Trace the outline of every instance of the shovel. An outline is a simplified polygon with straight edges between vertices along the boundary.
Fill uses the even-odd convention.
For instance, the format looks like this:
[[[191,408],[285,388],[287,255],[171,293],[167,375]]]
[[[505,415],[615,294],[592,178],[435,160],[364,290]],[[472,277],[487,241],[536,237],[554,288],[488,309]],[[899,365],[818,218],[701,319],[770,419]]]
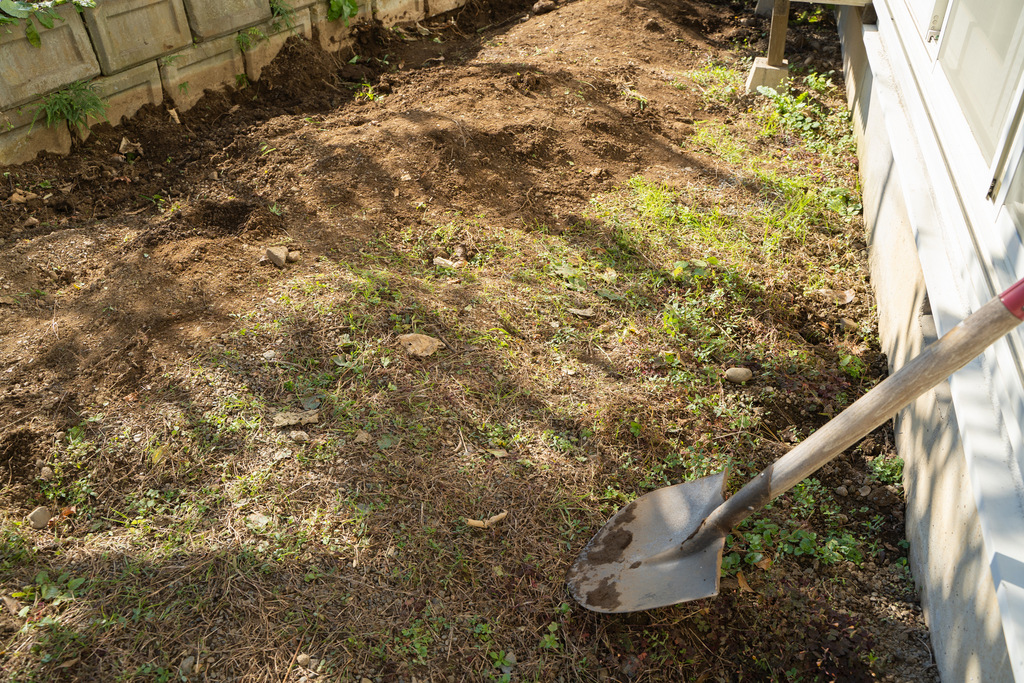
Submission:
[[[580,604],[593,611],[609,613],[641,611],[717,595],[725,538],[739,523],[834,458],[930,388],[959,369],[1024,320],[1024,278],[957,325],[919,355],[756,476],[728,500],[724,499],[727,471],[654,491],[641,496],[617,512],[583,549],[567,576],[568,591]]]

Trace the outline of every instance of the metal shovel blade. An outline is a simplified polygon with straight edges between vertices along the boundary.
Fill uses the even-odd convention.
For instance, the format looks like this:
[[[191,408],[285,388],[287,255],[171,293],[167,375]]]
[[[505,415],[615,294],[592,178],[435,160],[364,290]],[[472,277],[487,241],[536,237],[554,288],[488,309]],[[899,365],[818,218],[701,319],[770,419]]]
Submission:
[[[719,539],[697,552],[683,553],[679,547],[699,526],[708,515],[724,502],[725,471],[714,475],[653,491],[638,498],[617,512],[591,540],[580,554],[567,577],[568,590],[577,601],[590,610],[608,613],[639,611],[717,595],[718,590],[724,538]]]

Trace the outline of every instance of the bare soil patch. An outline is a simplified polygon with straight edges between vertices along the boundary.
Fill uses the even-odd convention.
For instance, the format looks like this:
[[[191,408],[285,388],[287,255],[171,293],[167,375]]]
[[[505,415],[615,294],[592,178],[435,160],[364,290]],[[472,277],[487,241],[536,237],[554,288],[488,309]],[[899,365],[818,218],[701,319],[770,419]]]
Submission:
[[[27,203],[0,201],[0,588],[10,603],[0,613],[0,666],[8,680],[506,680],[870,680],[937,681],[906,560],[902,497],[890,431],[883,428],[739,530],[728,546],[721,596],[648,613],[612,616],[591,614],[571,603],[564,574],[583,545],[613,512],[650,489],[732,467],[733,489],[860,395],[884,374],[872,314],[852,147],[841,135],[841,63],[834,25],[826,13],[795,11],[787,53],[810,108],[787,117],[739,86],[750,58],[766,49],[767,22],[753,17],[752,3],[577,0],[535,17],[526,3],[481,3],[399,31],[365,26],[353,52],[330,55],[294,39],[257,84],[207,97],[175,123],[163,108],[150,109],[118,129],[101,126],[70,155],[4,169],[0,197],[32,191]],[[442,346],[426,359],[408,356],[396,337],[409,333],[432,335]],[[39,504],[55,515],[48,528],[34,531],[23,520]],[[261,257],[277,245],[296,253],[282,270]],[[823,127],[803,134],[791,125],[803,111]],[[304,413],[306,422],[274,427],[283,412]],[[742,385],[724,379],[733,366],[753,372]],[[142,155],[119,153],[121,137],[141,146]],[[509,513],[486,529],[466,523]]]

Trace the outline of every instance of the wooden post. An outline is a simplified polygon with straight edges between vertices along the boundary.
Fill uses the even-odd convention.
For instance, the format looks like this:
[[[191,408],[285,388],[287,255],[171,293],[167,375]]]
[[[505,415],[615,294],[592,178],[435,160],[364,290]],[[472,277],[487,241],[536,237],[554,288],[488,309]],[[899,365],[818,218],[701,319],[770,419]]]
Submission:
[[[782,67],[784,58],[786,34],[787,33],[790,4],[790,0],[775,0],[771,23],[767,59],[768,65],[774,67]]]

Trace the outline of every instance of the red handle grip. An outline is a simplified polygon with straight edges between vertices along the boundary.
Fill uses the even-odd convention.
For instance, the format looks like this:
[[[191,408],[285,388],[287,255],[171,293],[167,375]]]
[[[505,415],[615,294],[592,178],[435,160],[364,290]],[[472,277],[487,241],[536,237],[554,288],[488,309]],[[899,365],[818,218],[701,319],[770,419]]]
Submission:
[[[1024,279],[1021,279],[1002,293],[999,298],[1009,311],[1019,319],[1024,320]]]

